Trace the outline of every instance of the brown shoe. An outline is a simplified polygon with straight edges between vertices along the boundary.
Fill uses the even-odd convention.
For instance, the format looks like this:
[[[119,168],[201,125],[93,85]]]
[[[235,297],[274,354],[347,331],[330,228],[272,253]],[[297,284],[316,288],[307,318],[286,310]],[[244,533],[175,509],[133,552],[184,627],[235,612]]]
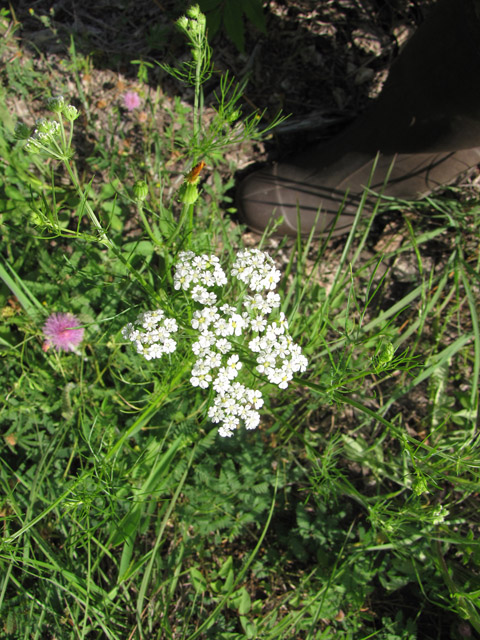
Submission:
[[[276,229],[276,235],[297,235],[298,221],[300,234],[308,234],[315,226],[315,235],[329,232],[338,215],[332,236],[349,232],[363,194],[368,186],[369,195],[362,211],[369,213],[378,198],[375,194],[407,200],[419,200],[439,187],[449,184],[480,162],[480,84],[476,80],[480,75],[480,21],[475,10],[480,0],[439,0],[430,15],[413,36],[393,66],[381,95],[363,116],[338,136],[325,144],[317,145],[283,163],[274,164],[250,175],[239,186],[237,197],[241,219],[253,230],[261,232],[274,220],[282,217],[283,221]]]

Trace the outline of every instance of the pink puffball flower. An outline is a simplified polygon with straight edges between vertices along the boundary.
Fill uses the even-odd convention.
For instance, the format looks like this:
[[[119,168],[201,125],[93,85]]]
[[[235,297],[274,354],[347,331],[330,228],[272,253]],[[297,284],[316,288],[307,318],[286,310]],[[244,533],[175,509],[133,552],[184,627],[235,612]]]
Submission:
[[[140,98],[136,92],[130,91],[123,95],[124,104],[128,111],[132,111],[136,108],[140,106],[141,102]]]
[[[46,339],[44,346],[44,350],[52,346],[58,351],[62,350],[67,351],[75,351],[77,347],[83,339],[84,332],[84,328],[80,327],[78,319],[72,314],[68,313],[52,313],[48,318],[43,328],[43,333]]]

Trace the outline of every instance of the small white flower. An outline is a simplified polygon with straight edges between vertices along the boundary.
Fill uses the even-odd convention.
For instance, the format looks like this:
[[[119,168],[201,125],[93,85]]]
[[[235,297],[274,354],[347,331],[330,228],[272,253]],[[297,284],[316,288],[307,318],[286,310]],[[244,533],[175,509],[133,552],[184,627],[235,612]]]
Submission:
[[[257,317],[251,319],[250,322],[250,326],[253,331],[259,333],[263,332],[266,326],[267,322],[265,318],[261,316],[257,316]]]
[[[237,409],[236,414],[239,419],[244,421],[248,419],[250,415],[250,410],[248,406],[248,405],[243,404],[239,404],[238,406],[237,404]]]
[[[242,331],[246,325],[245,319],[241,315],[234,313],[229,319],[228,323],[231,328],[231,332],[230,335],[240,336],[242,335]]]
[[[164,352],[162,345],[158,344],[159,343],[154,343],[145,350],[143,356],[148,360],[162,357],[162,356]]]
[[[50,140],[59,134],[60,130],[60,125],[58,121],[52,120],[47,120],[44,118],[39,118],[36,123],[36,128],[34,132],[34,137],[46,141]]]
[[[225,395],[222,399],[221,405],[226,415],[238,415],[239,406],[237,402],[234,397],[231,396],[229,391],[229,395]]]
[[[264,402],[261,392],[259,390],[255,390],[249,389],[247,395],[249,403],[256,409],[260,409],[263,406]]]
[[[204,359],[205,365],[209,367],[211,369],[215,368],[219,368],[221,365],[222,360],[221,359],[221,355],[222,354],[211,351],[206,354]]]
[[[199,340],[192,345],[192,352],[197,356],[200,358],[203,358],[207,356],[211,351],[210,352],[210,347],[207,345],[202,345]]]
[[[214,331],[216,335],[225,338],[233,334],[233,328],[231,324],[227,319],[220,317],[213,327],[213,331]]]
[[[215,346],[221,354],[225,354],[229,352],[232,348],[232,346],[230,342],[225,338],[221,338],[216,341]]]
[[[215,391],[220,395],[225,395],[230,387],[231,383],[231,379],[229,378],[227,370],[223,367],[218,370],[217,376],[212,385]]]
[[[166,338],[163,344],[163,348],[165,353],[173,353],[176,349],[176,343],[173,339],[169,338]]]
[[[147,311],[140,314],[137,319],[137,323],[141,324],[142,328],[147,329],[147,330],[152,329],[156,326],[157,322],[156,318],[151,311]]]
[[[275,308],[279,307],[281,303],[280,295],[274,292],[269,291],[265,299],[259,292],[253,296],[247,296],[246,299],[245,305],[247,309],[256,311],[264,315],[268,315]]]
[[[228,430],[231,431],[235,430],[239,425],[240,421],[237,417],[232,415],[227,415],[229,416],[225,416],[225,418],[223,422],[223,427]]]
[[[223,420],[225,416],[225,413],[223,409],[216,403],[213,404],[213,405],[209,407],[208,413],[208,417],[212,420],[213,423],[217,423]]]
[[[167,318],[164,320],[164,324],[165,330],[171,333],[179,331],[178,330],[178,325],[175,319],[171,318]]]
[[[216,283],[215,279],[214,274],[208,271],[202,271],[204,272],[200,272],[198,276],[198,280],[206,287],[214,287]]]
[[[276,357],[280,359],[285,359],[291,354],[291,350],[292,342],[287,339],[283,334],[280,339],[275,343],[275,349]]]
[[[188,290],[192,281],[192,275],[191,270],[183,266],[177,266],[177,269],[174,275],[174,288],[177,290],[181,289]]]
[[[224,424],[223,425],[219,427],[218,432],[221,437],[230,437],[233,435],[233,431],[228,429]]]
[[[281,298],[279,294],[272,291],[268,291],[266,298],[266,302],[270,305],[272,309],[275,308],[279,307],[281,303]]]
[[[214,292],[210,292],[205,288],[199,285],[195,285],[193,289],[191,294],[193,299],[197,302],[206,306],[211,306],[215,304],[217,300],[217,296]]]
[[[220,309],[225,315],[229,315],[229,316],[236,312],[236,308],[234,306],[226,304],[223,304],[220,308]]]
[[[255,429],[258,425],[260,422],[260,414],[256,411],[250,410],[245,420],[245,427],[250,430],[251,429]]]
[[[132,323],[129,323],[123,327],[121,331],[121,334],[124,339],[130,340],[133,332],[134,332],[134,327]]]
[[[242,362],[239,361],[239,357],[236,353],[228,358],[227,362],[227,366],[225,368],[227,372],[229,379],[233,379],[237,377],[238,373],[242,367]]]
[[[238,402],[243,402],[246,398],[246,394],[247,390],[246,387],[242,384],[237,381],[232,384],[231,388],[230,393],[233,397],[235,397]]]
[[[249,349],[253,352],[257,353],[261,351],[261,338],[258,336],[250,341],[248,344]]]
[[[198,386],[201,388],[207,388],[212,381],[212,377],[210,373],[210,369],[202,362],[197,361],[192,371],[192,377],[190,378],[190,382],[194,387]]]
[[[192,328],[197,329],[201,332],[205,332],[211,324],[217,321],[220,317],[215,308],[216,307],[205,307],[202,309],[194,312],[193,317],[191,323]]]
[[[257,365],[256,369],[260,372],[258,373],[263,373],[270,369],[274,369],[276,361],[274,354],[268,353],[261,353],[257,358],[258,367]]]

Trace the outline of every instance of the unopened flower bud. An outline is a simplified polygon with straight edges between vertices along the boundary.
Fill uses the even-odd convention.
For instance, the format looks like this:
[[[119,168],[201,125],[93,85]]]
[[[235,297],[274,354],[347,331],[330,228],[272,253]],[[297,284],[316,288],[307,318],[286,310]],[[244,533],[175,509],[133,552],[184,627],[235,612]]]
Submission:
[[[146,198],[148,194],[148,186],[146,182],[142,180],[138,180],[135,184],[133,188],[133,193],[135,200],[139,202],[143,202]]]
[[[29,138],[31,134],[31,128],[24,123],[20,122],[18,122],[15,127],[14,134],[16,139],[21,140],[25,140]]]
[[[425,479],[419,477],[413,482],[412,487],[414,494],[418,496],[428,492],[428,487],[427,483]]]
[[[36,129],[35,130],[36,134],[38,132],[45,133],[48,127],[48,121],[46,118],[42,117],[36,120],[35,125]]]
[[[56,97],[52,97],[47,100],[47,108],[51,111],[55,113],[61,113],[63,110],[65,105],[65,101],[63,96],[54,96]]]
[[[386,340],[382,340],[380,344],[377,349],[376,356],[376,361],[377,365],[385,365],[389,363],[393,358],[395,350],[393,345],[390,341]]]
[[[29,222],[35,226],[40,226],[43,222],[41,217],[37,212],[33,211],[31,211],[29,215]]]
[[[46,140],[51,138],[58,134],[60,129],[60,126],[58,122],[54,120],[48,120],[44,118],[37,119],[36,126],[35,135],[40,139]]]
[[[204,19],[202,20],[200,19],[190,20],[189,25],[189,32],[194,40],[198,42],[204,38],[205,34],[206,23]]]
[[[199,15],[201,15],[200,9],[197,3],[196,5],[192,5],[187,11],[187,16],[192,19],[198,19]]]
[[[196,185],[188,182],[184,182],[180,189],[179,194],[179,198],[181,202],[185,204],[190,205],[195,203],[199,196],[198,189]]]
[[[79,116],[79,112],[77,108],[72,105],[68,105],[64,107],[63,114],[67,121],[72,122],[78,118]]]
[[[40,145],[38,141],[35,138],[31,137],[25,146],[25,150],[30,153],[39,153],[40,149]]]
[[[189,22],[187,17],[185,16],[181,16],[176,22],[177,27],[181,30],[187,32]]]
[[[198,25],[199,27],[202,31],[204,33],[206,29],[206,16],[202,13],[200,12],[197,18]]]
[[[228,122],[231,123],[235,122],[239,117],[240,117],[241,113],[240,109],[237,109],[232,112],[232,113],[228,115]]]

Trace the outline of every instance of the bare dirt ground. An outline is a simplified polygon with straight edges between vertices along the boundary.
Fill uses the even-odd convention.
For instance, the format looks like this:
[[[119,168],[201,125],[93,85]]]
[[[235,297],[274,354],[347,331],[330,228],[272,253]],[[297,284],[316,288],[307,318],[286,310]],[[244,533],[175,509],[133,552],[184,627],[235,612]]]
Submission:
[[[424,19],[433,0],[271,0],[264,3],[266,32],[262,33],[245,20],[245,53],[240,53],[222,29],[213,40],[213,58],[218,71],[230,70],[239,82],[248,79],[243,107],[244,113],[257,109],[265,112],[265,122],[269,121],[280,111],[291,116],[263,143],[236,148],[226,159],[239,171],[257,162],[277,158],[293,150],[297,151],[314,141],[329,139],[365,109],[380,91],[392,63],[409,37]],[[46,74],[62,68],[71,101],[82,90],[91,106],[88,116],[98,132],[108,129],[111,104],[120,105],[124,91],[141,89],[143,99],[159,91],[166,107],[172,107],[174,99],[180,98],[187,109],[192,102],[191,91],[170,78],[155,62],[174,64],[188,56],[183,36],[174,28],[174,22],[190,4],[184,0],[148,0],[112,2],[108,0],[32,0],[18,0],[13,8],[22,28],[18,31],[20,55],[33,57],[37,69]],[[139,109],[135,114],[125,114],[120,145],[135,145],[138,141],[138,129],[150,116]],[[30,122],[43,110],[43,96],[35,95],[29,104],[11,105],[19,116]],[[64,72],[72,60],[71,47],[72,39],[83,66],[77,78]],[[150,63],[147,85],[140,85],[136,78],[138,66],[131,62],[141,60]],[[168,108],[157,111],[155,126],[161,131],[169,121]],[[206,87],[206,104],[213,100],[219,79],[214,75]],[[173,149],[172,156],[167,162],[168,168],[181,174],[184,168],[177,165]],[[464,183],[467,194],[475,185],[471,178]]]
[[[314,136],[325,137],[364,110],[381,88],[391,64],[408,37],[423,20],[431,0],[270,0],[265,7],[266,33],[261,33],[249,22],[245,22],[246,52],[241,54],[222,31],[213,40],[214,60],[218,70],[230,70],[240,81],[248,77],[245,108],[267,109],[267,116],[273,117],[280,109],[293,118],[284,128],[278,147],[299,146]],[[136,67],[131,64],[132,60],[175,63],[186,55],[184,38],[173,27],[174,22],[189,4],[180,0],[101,1],[50,0],[18,0],[14,5],[16,17],[22,24],[20,35],[24,47],[39,59],[44,55],[51,60],[67,57],[72,35],[77,53],[88,58],[94,71],[84,81],[101,106],[110,104],[119,92],[135,84]],[[163,92],[173,96],[183,90],[155,66],[149,72],[149,84],[154,90],[159,84]],[[210,87],[212,94],[217,80],[213,78]],[[183,89],[184,99],[189,100],[188,92]],[[254,154],[244,161],[257,159]]]

